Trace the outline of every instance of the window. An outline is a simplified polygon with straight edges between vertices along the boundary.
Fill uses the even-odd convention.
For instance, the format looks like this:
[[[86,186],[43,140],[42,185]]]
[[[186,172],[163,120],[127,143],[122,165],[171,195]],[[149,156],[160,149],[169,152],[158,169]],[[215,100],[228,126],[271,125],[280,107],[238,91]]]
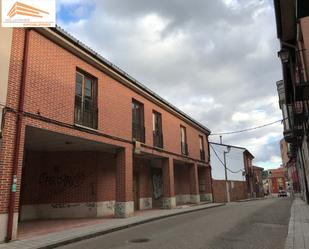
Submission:
[[[162,119],[161,114],[155,111],[153,111],[153,145],[156,147],[163,148],[163,142],[162,125]]]
[[[85,73],[78,71],[76,73],[76,78],[75,101],[75,123],[81,125],[96,129],[97,129],[98,118],[97,99],[97,80],[93,77]]]
[[[200,153],[200,159],[203,161],[205,161],[205,154],[204,145],[204,141],[203,136],[200,135],[199,138]]]
[[[145,137],[144,118],[144,105],[141,103],[135,100],[133,100],[132,103],[132,136],[133,140],[145,143]]]
[[[188,155],[188,148],[186,140],[187,139],[186,136],[186,128],[184,126],[180,126],[181,138],[181,153],[185,155]]]

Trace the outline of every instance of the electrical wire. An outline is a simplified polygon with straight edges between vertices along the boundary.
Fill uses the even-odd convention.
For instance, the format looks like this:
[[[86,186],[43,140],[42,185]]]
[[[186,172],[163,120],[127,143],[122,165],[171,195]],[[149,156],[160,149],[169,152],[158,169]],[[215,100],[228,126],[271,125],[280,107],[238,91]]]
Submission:
[[[222,135],[228,135],[232,134],[245,132],[254,130],[262,128],[268,126],[272,125],[279,122],[283,122],[284,119],[279,119],[281,120],[277,120],[273,122],[265,124],[258,126],[245,129],[234,131],[225,132],[215,133],[211,133],[210,136],[213,135],[211,136]]]
[[[227,167],[226,166],[222,161],[213,147],[212,144],[209,144],[212,149],[214,152],[217,158],[223,166],[225,168],[230,172],[236,174],[236,173],[245,172],[241,169],[237,170],[239,171],[234,171],[230,169]]]

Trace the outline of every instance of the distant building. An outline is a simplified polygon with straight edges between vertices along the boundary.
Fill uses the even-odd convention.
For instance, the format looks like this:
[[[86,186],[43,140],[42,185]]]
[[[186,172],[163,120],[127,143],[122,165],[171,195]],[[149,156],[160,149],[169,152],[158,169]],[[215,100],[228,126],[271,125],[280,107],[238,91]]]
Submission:
[[[298,174],[296,166],[296,161],[294,157],[289,157],[289,152],[288,154],[289,149],[289,145],[283,138],[280,142],[280,146],[282,161],[283,164],[282,165],[285,169],[287,174],[288,188],[289,188],[295,192],[300,192],[300,186]]]
[[[268,185],[269,194],[278,194],[279,190],[287,190],[286,181],[285,169],[282,167],[280,167],[280,168],[268,170],[268,175],[267,179]]]
[[[254,178],[253,176],[254,195],[257,197],[262,197],[264,196],[263,181],[263,176],[262,176],[264,168],[262,168],[257,166],[253,166],[253,172]]]
[[[252,161],[254,157],[246,148],[230,145],[210,142],[210,154],[212,170],[213,184],[213,196],[215,202],[223,202],[234,201],[254,197],[258,195],[256,191],[255,182],[255,171],[253,168]],[[227,183],[225,177],[225,172],[224,161],[226,164],[227,169],[226,171]],[[227,187],[228,189],[229,196],[227,196]]]

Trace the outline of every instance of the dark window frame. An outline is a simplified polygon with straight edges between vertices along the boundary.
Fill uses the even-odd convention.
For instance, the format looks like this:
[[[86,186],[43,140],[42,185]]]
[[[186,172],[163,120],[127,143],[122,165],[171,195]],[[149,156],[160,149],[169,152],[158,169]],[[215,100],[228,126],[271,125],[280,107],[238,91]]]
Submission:
[[[131,105],[132,111],[132,140],[134,141],[138,141],[144,143],[145,143],[145,121],[144,108],[144,104],[141,102],[133,98],[132,99]],[[135,122],[138,120],[134,120],[136,115],[134,114],[134,110],[133,106],[135,105],[139,106],[141,111],[140,115],[139,122]]]
[[[153,145],[154,147],[163,148],[163,134],[162,119],[162,115],[160,112],[153,110],[152,113],[152,120],[153,140]],[[156,129],[156,120],[157,122],[156,116],[160,118],[157,119],[159,120],[158,129]]]
[[[201,161],[205,161],[205,152],[204,137],[201,135],[199,135],[199,139],[200,159]]]
[[[74,115],[74,122],[75,124],[87,127],[94,129],[98,129],[98,79],[92,75],[79,68],[76,68],[75,75],[75,92]],[[91,99],[86,94],[86,82],[87,78],[91,83]],[[78,81],[77,80],[78,75],[82,77],[81,88],[81,93],[77,92]]]

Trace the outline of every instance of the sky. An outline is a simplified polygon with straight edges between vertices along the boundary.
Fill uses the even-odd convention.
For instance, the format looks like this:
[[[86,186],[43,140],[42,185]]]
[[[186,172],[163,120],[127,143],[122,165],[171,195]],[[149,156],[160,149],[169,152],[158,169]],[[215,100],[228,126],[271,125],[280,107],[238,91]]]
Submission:
[[[275,82],[281,79],[281,67],[277,54],[279,43],[276,37],[275,19],[273,5],[271,0],[165,0],[150,1],[146,0],[90,0],[86,1],[76,0],[57,0],[57,24],[94,50],[189,115],[206,126],[214,133],[238,130],[262,125],[282,118],[279,107]],[[246,147],[255,157],[253,164],[266,168],[275,168],[280,166],[281,162],[279,142],[282,137],[283,126],[279,123],[249,132],[222,136],[223,143]],[[210,141],[219,142],[219,136],[210,136]]]

